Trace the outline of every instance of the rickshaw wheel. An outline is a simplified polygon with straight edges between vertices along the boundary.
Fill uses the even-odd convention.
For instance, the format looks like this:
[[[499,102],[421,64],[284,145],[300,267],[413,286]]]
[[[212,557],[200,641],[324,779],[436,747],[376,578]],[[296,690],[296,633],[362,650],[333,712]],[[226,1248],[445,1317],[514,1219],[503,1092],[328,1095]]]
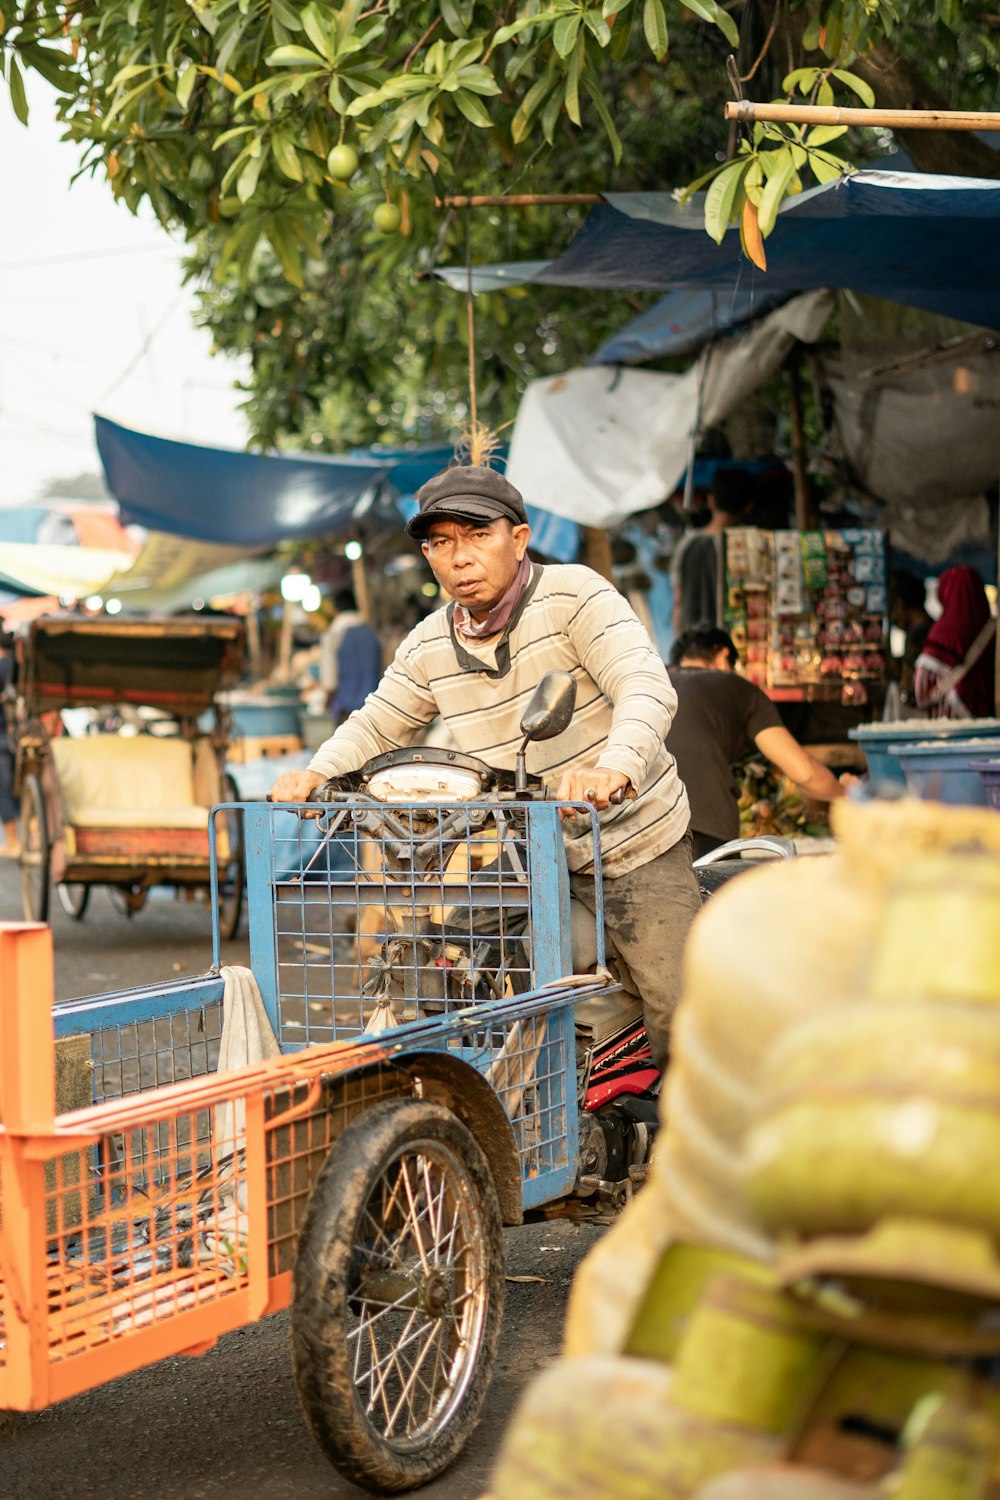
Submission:
[[[50,900],[50,882],[49,877],[50,851],[44,795],[38,775],[30,774],[24,778],[21,789],[20,824],[20,866],[23,910],[26,920],[44,922],[48,920]]]
[[[225,864],[219,866],[219,928],[221,937],[225,942],[234,939],[238,933],[242,912],[246,874],[242,815],[236,811],[224,814],[229,843],[229,857]],[[238,790],[232,777],[228,774],[224,777],[223,788],[225,800],[234,802],[239,800]]]
[[[73,919],[78,921],[82,920],[88,907],[91,889],[89,885],[78,883],[59,883],[56,888],[59,899],[64,911]]]
[[[458,1455],[476,1423],[490,1381],[501,1324],[504,1295],[504,1255],[500,1209],[489,1166],[471,1132],[446,1108],[421,1100],[392,1100],[373,1106],[349,1124],[332,1149],[314,1187],[299,1246],[291,1320],[293,1366],[300,1400],[314,1437],[333,1464],[355,1484],[386,1494],[413,1488],[438,1476]]]

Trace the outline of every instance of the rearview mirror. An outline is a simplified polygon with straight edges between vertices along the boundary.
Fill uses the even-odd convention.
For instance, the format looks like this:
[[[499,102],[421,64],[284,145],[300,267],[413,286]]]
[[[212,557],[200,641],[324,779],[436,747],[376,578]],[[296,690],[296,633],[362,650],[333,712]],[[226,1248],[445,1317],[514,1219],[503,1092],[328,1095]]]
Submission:
[[[576,681],[570,673],[561,671],[552,671],[543,676],[529,702],[520,723],[521,731],[529,741],[544,740],[559,735],[568,727],[574,711],[576,695]]]

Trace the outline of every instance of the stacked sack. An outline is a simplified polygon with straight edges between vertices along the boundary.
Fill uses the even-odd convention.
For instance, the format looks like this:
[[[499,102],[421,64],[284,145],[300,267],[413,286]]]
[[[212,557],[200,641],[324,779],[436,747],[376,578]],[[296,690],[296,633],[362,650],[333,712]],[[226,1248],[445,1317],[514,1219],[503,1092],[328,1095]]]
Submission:
[[[1000,1492],[1000,1403],[982,1362],[1000,1352],[1000,906],[1000,814],[903,800],[834,807],[839,850],[830,858],[767,865],[724,887],[700,916],[690,939],[659,1137],[649,1183],[579,1271],[571,1298],[564,1359],[529,1390],[501,1452],[494,1483],[495,1500],[645,1500],[832,1500],[893,1494],[895,1500],[970,1500]]]

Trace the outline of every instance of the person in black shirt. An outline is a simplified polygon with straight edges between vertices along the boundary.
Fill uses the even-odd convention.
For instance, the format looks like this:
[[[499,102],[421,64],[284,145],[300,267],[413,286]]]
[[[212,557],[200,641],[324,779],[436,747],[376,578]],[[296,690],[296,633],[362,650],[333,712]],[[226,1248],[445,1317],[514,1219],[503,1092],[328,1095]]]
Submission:
[[[732,766],[756,748],[809,796],[829,802],[845,794],[845,784],[804,749],[785,728],[774,705],[760,689],[734,672],[738,652],[726,631],[712,626],[698,626],[676,638],[669,659],[670,678],[678,696],[678,708],[665,742],[667,749],[674,757],[689,797],[694,858],[700,857],[722,843],[739,836],[738,793]]]

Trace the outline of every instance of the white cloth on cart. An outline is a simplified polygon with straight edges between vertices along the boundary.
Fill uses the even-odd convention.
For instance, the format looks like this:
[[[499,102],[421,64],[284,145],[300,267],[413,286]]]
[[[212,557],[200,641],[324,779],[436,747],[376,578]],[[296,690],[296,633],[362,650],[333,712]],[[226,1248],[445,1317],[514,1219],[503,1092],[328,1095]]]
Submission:
[[[213,1151],[219,1180],[229,1179],[219,1194],[217,1210],[201,1237],[199,1258],[217,1260],[220,1246],[229,1249],[235,1267],[240,1259],[235,1248],[246,1241],[246,1208],[243,1163],[245,1159],[245,1104],[243,1098],[234,1098],[215,1107]],[[224,982],[223,1003],[223,1023],[217,1072],[222,1073],[261,1062],[280,1054],[280,1048],[270,1023],[256,979],[251,970],[241,966],[223,966],[220,971]]]

